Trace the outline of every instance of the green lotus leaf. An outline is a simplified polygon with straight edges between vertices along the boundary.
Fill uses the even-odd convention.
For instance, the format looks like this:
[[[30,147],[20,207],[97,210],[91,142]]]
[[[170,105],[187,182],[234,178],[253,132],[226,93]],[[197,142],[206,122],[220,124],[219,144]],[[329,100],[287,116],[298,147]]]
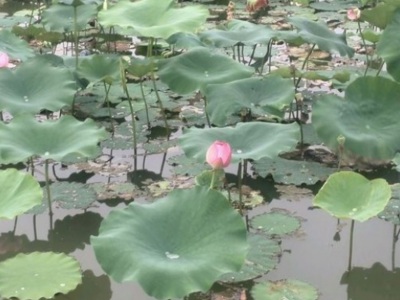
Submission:
[[[64,254],[51,252],[34,252],[27,254],[19,254],[12,258],[6,260],[0,263],[0,294],[6,298],[17,298],[21,300],[38,300],[44,298],[52,298],[57,293],[66,293],[76,288],[81,282],[81,272],[79,264],[75,259]]]
[[[200,40],[199,36],[196,35],[192,33],[179,32],[172,35],[166,40],[168,44],[173,45],[177,48],[183,48],[188,49],[196,47],[206,47],[206,45]]]
[[[338,144],[337,139],[340,135],[345,137],[344,149],[346,153],[360,155],[367,158],[378,159],[392,159],[400,146],[400,103],[397,98],[400,93],[400,85],[389,79],[381,77],[363,77],[355,80],[347,87],[344,99],[334,95],[323,95],[315,104],[313,108],[313,124],[318,135],[329,148],[337,150]]]
[[[379,55],[383,58],[387,66],[387,70],[396,81],[400,82],[400,52],[399,54],[400,40],[398,39],[398,35],[400,28],[400,9],[394,14],[393,18],[384,31],[377,46],[377,51]]]
[[[14,59],[25,60],[29,58],[34,56],[34,51],[29,47],[28,43],[21,39],[11,32],[3,29],[4,30],[0,30],[0,51],[7,53],[10,58]]]
[[[50,185],[51,195],[52,201],[56,202],[61,207],[65,209],[86,209],[91,206],[92,203],[97,200],[97,195],[95,190],[88,185],[76,182],[56,182]],[[47,197],[45,192],[44,194],[46,198],[44,202],[47,203]]]
[[[382,211],[388,203],[391,197],[391,189],[388,183],[383,179],[375,179],[370,181],[363,176],[357,173],[349,171],[342,171],[331,175],[319,191],[313,201],[313,205],[320,207],[332,215],[338,218],[347,218],[363,222],[377,215]]]
[[[244,262],[247,252],[246,227],[241,217],[229,204],[226,198],[217,191],[198,187],[188,190],[175,190],[166,197],[151,204],[144,205],[133,203],[123,210],[111,212],[102,223],[98,236],[91,239],[97,259],[105,272],[118,282],[136,280],[149,295],[161,299],[182,297],[196,291],[207,291],[216,280],[224,273],[238,271]]]
[[[65,32],[70,32],[74,31],[75,27],[74,22],[74,11],[76,8],[77,20],[76,25],[78,30],[82,30],[86,28],[88,21],[94,18],[97,14],[97,5],[80,5],[75,7],[70,5],[60,4],[53,4],[43,12],[42,17],[43,17],[42,21],[45,26],[46,30],[64,33]]]
[[[392,195],[392,196],[390,200],[383,211],[382,212],[378,214],[378,217],[382,219],[392,223],[396,225],[400,225],[400,183],[395,183],[397,184],[391,185]]]
[[[148,74],[155,69],[156,65],[155,60],[152,58],[147,58],[143,59],[133,59],[130,63],[126,68],[127,72],[132,75],[140,78]]]
[[[211,128],[203,129],[193,128],[186,130],[180,138],[179,142],[187,157],[192,158],[200,162],[205,162],[206,152],[209,146],[216,140],[220,140],[228,142],[231,146],[232,150],[232,161],[237,162],[243,159],[250,159],[257,160],[265,157],[274,158],[279,154],[293,149],[299,140],[299,128],[296,123],[288,124],[281,124],[257,122],[239,123],[233,128],[229,127],[223,128]]]
[[[337,51],[342,56],[346,55],[350,57],[354,56],[354,49],[348,46],[346,42],[345,34],[337,34],[330,30],[325,24],[321,23],[314,22],[302,17],[292,17],[288,19],[290,23],[299,29],[299,33],[300,37],[306,41],[311,44],[318,44],[319,49],[330,52]]]
[[[211,84],[206,87],[205,94],[207,101],[207,106],[206,110],[212,123],[218,126],[224,126],[229,118],[233,114],[240,114],[240,111],[245,108],[249,109],[252,114],[264,116],[271,115],[283,117],[285,109],[290,105],[294,98],[295,94],[292,80],[288,79],[284,79],[274,76],[263,78],[249,78],[221,84]]]
[[[4,164],[21,162],[34,155],[40,156],[44,159],[50,159],[60,161],[65,157],[73,154],[82,157],[92,157],[98,154],[98,142],[108,137],[104,128],[99,128],[91,118],[81,122],[70,116],[64,116],[56,121],[50,121],[38,122],[32,117],[25,115],[19,115],[12,120],[9,124],[0,123],[0,139],[2,142],[0,145],[0,163]]]
[[[45,63],[41,60],[33,59],[23,63],[14,70],[4,69],[0,69],[0,110],[4,110],[14,115],[26,113],[33,114],[38,113],[44,109],[53,111],[57,111],[66,106],[71,106],[73,101],[74,95],[76,91],[72,75],[69,70],[62,68],[57,68]]]
[[[172,167],[171,172],[176,175],[195,176],[199,174],[204,171],[209,169],[209,167],[203,163],[204,161],[199,162],[196,160],[192,158],[188,157],[183,154],[184,155],[178,155],[170,157],[167,159],[167,163]]]
[[[207,48],[200,47],[191,49],[185,53],[159,62],[159,73],[160,79],[168,85],[170,89],[178,93],[185,94],[192,92],[198,89],[203,90],[207,84],[212,84],[223,83],[250,77],[253,73],[253,69],[237,62],[225,55],[214,52]]]
[[[281,249],[278,242],[274,240],[268,238],[264,235],[254,234],[250,234],[248,238],[249,244],[250,249],[246,258],[245,263],[239,272],[231,273],[224,274],[219,280],[227,282],[237,282],[250,280],[263,275],[274,269],[278,263],[278,258],[281,253]]]
[[[311,161],[302,161],[290,160],[279,157],[273,159],[269,158],[264,158],[252,163],[254,169],[258,175],[264,178],[271,174],[276,183],[300,185],[303,184],[309,185],[313,185],[320,181],[325,181],[330,174],[334,173],[338,169],[325,166],[320,163]]]
[[[173,34],[179,32],[193,32],[206,21],[209,14],[207,8],[202,6],[189,6],[181,8],[175,8],[175,0],[144,0],[133,2],[127,0],[119,1],[119,2],[107,10],[100,11],[99,16],[99,22],[104,26],[113,26],[117,25],[123,28],[133,28],[139,35],[149,37],[166,39]]]
[[[223,29],[214,29],[205,31],[199,34],[200,39],[205,43],[214,45],[216,47],[231,47],[239,43],[246,45],[252,46],[258,44],[266,44],[273,38],[277,37],[277,32],[266,26],[262,25],[257,25],[249,22],[237,20],[233,20],[228,23],[227,27]]]
[[[43,195],[39,184],[33,176],[19,171],[15,169],[7,169],[0,172],[0,184],[2,188],[2,196],[0,202],[0,218],[11,219],[27,211],[33,207],[41,203]]]
[[[285,299],[290,300],[317,300],[319,296],[317,291],[314,287],[307,283],[297,280],[290,279],[287,279],[274,282],[262,282],[255,284],[251,290],[251,294],[254,300],[281,300]]]
[[[270,213],[265,213],[261,215],[256,216],[251,219],[251,226],[256,229],[266,233],[269,235],[282,235],[289,234],[295,231],[299,228],[301,224],[299,219],[293,216],[284,213],[276,212],[268,212]]]
[[[78,67],[78,74],[93,84],[99,82],[104,82],[111,85],[113,82],[120,81],[120,63],[118,57],[112,57],[104,55],[93,55],[90,59],[86,59],[81,61]]]
[[[381,28],[379,29],[384,29],[390,22],[392,19],[397,7],[393,5],[386,3],[384,3],[380,2],[382,3],[377,3],[377,5],[371,8],[361,10],[361,20],[366,21],[372,25]]]

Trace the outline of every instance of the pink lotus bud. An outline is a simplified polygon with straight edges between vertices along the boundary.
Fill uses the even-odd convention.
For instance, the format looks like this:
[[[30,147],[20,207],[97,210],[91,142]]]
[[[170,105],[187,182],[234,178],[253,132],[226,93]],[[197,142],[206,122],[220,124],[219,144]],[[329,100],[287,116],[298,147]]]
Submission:
[[[232,156],[232,152],[230,144],[226,142],[222,141],[215,141],[208,149],[207,151],[206,158],[207,163],[214,169],[219,169],[227,167],[230,164]]]
[[[9,63],[9,58],[7,54],[3,52],[0,52],[0,68],[7,68],[7,67]]]
[[[351,8],[347,10],[347,18],[352,21],[356,21],[359,20],[359,19],[361,15],[361,11],[357,8]]]

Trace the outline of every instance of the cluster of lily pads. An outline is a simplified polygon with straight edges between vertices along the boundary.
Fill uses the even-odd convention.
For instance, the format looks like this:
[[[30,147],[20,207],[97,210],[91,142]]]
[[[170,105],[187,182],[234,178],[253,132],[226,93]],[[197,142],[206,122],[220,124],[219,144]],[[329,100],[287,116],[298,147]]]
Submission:
[[[260,277],[278,265],[279,237],[300,228],[300,220],[278,212],[261,215],[246,222],[246,210],[256,204],[244,196],[242,183],[250,163],[257,176],[272,176],[276,183],[301,185],[327,180],[312,202],[336,217],[363,222],[383,212],[392,196],[391,187],[384,179],[369,180],[355,171],[359,164],[377,165],[400,161],[397,152],[400,147],[399,119],[400,72],[397,34],[400,28],[400,5],[388,0],[362,11],[355,21],[366,21],[383,29],[379,35],[361,32],[364,47],[375,51],[367,60],[367,69],[364,75],[338,69],[327,71],[309,70],[314,52],[322,51],[331,55],[353,57],[355,50],[347,44],[345,34],[336,33],[323,23],[296,16],[287,18],[292,30],[281,30],[247,21],[233,19],[213,29],[206,28],[209,11],[205,6],[189,4],[182,6],[171,0],[120,1],[112,4],[107,1],[63,1],[34,9],[26,16],[8,21],[20,23],[11,30],[0,29],[0,51],[15,63],[15,68],[8,61],[0,71],[0,108],[3,120],[0,124],[0,163],[5,166],[0,175],[3,195],[0,204],[0,218],[13,219],[22,214],[43,212],[47,207],[52,217],[55,201],[60,207],[87,209],[97,198],[94,186],[68,187],[50,179],[49,166],[57,162],[69,165],[95,160],[102,152],[102,148],[132,150],[132,177],[138,169],[139,148],[150,152],[164,152],[178,144],[186,156],[186,164],[179,158],[170,162],[181,165],[181,172],[196,178],[188,189],[176,189],[150,204],[131,203],[121,210],[113,210],[102,222],[98,234],[90,239],[98,262],[106,273],[117,282],[137,281],[146,293],[159,299],[184,297],[194,292],[206,292],[217,282],[242,282]],[[0,263],[0,295],[7,298],[32,299],[51,298],[57,293],[67,293],[81,284],[81,271],[78,262],[70,256],[50,251],[17,255]],[[256,300],[269,299],[270,294],[288,297],[297,290],[304,290],[306,300],[318,299],[318,292],[308,284],[293,280],[275,282],[259,282],[251,291]],[[281,43],[303,47],[307,51],[302,63],[275,64],[273,50]],[[309,80],[331,82],[345,92],[343,97],[330,93],[309,97],[301,84]],[[322,143],[335,155],[335,167],[305,160],[311,144]],[[218,140],[229,150],[229,157],[210,165],[215,169],[211,171],[203,162],[212,155],[206,151]],[[142,39],[135,46],[135,55],[115,54],[119,43],[133,37]],[[227,183],[222,168],[231,164],[239,164],[236,190]],[[150,132],[161,127],[163,138],[155,151],[147,141]],[[35,177],[35,168],[43,166],[45,177],[44,190]],[[33,50],[21,37],[42,41],[41,50]],[[171,136],[183,122],[187,125],[176,143]],[[301,119],[312,104],[312,124]],[[9,165],[25,164],[32,174],[17,170]],[[386,22],[374,18],[375,10],[383,11]],[[91,200],[84,203],[77,201],[86,192]],[[377,59],[381,66],[376,71],[369,63]],[[60,45],[67,45],[63,50],[73,55],[60,55]],[[99,47],[86,46],[94,39]]]

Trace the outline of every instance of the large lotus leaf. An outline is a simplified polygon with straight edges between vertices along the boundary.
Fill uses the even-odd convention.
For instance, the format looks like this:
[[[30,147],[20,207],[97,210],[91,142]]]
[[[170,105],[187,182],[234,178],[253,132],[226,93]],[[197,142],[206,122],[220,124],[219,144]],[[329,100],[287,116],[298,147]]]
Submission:
[[[187,49],[197,47],[205,47],[206,45],[202,42],[198,36],[192,33],[189,33],[179,32],[172,35],[166,40],[168,44],[173,45],[177,48],[185,48]]]
[[[377,46],[377,51],[380,56],[384,59],[387,65],[387,70],[392,76],[396,81],[400,82],[400,55],[399,51],[400,45],[400,39],[398,39],[398,35],[400,31],[400,8],[394,15],[391,21],[384,31]]]
[[[159,75],[162,81],[168,85],[171,90],[182,94],[186,94],[194,91],[198,89],[202,90],[207,84],[211,84],[223,83],[250,77],[253,73],[253,69],[237,62],[227,56],[215,52],[207,48],[199,47],[190,50],[183,54],[159,62]]]
[[[216,280],[224,273],[238,271],[244,262],[247,252],[246,227],[241,217],[230,205],[226,198],[219,192],[199,187],[188,190],[175,190],[166,197],[151,204],[144,205],[133,203],[123,210],[112,211],[102,223],[97,237],[92,237],[91,241],[97,258],[105,272],[118,282],[137,280],[148,294],[159,299],[175,298],[182,297],[196,291],[207,291]]]
[[[252,299],[256,300],[317,300],[319,296],[317,291],[314,287],[307,283],[297,280],[290,279],[287,279],[274,282],[262,282],[255,284],[251,290]]]
[[[45,298],[49,299],[58,293],[66,293],[76,288],[82,281],[79,263],[73,258],[64,254],[51,252],[35,252],[27,254],[20,254],[10,259],[4,261],[0,263],[0,294],[6,298],[16,298],[22,300],[37,300]]]
[[[366,21],[372,25],[375,26],[379,27],[380,29],[384,29],[390,22],[391,21],[397,6],[386,3],[382,3],[382,2],[371,8],[361,10],[361,20]]]
[[[7,30],[0,30],[0,51],[6,53],[10,58],[15,59],[25,60],[30,57],[34,56],[34,51],[29,47],[28,43],[23,40],[19,38],[11,32]]]
[[[337,149],[338,145],[337,138],[341,135],[345,137],[345,142],[344,147],[346,152],[353,153],[369,158],[378,159],[392,159],[397,151],[400,147],[400,102],[398,96],[400,93],[400,85],[389,79],[381,77],[363,77],[355,80],[347,87],[344,99],[334,95],[323,95],[315,104],[313,108],[313,124],[317,133],[326,145],[332,149]]]
[[[65,68],[59,68],[53,67],[49,64],[45,64],[40,60],[33,59],[23,63],[14,70],[6,69],[0,69],[0,110],[4,110],[9,112],[13,115],[28,113],[33,114],[38,113],[44,109],[53,111],[57,111],[64,107],[72,104],[75,92],[75,84],[70,71]]]
[[[268,238],[264,235],[255,234],[251,234],[248,238],[249,244],[250,249],[246,258],[245,263],[239,272],[231,273],[224,274],[219,280],[227,282],[237,282],[250,280],[261,276],[274,269],[278,263],[278,258],[281,253],[281,249],[278,242],[274,240]]]
[[[299,219],[293,216],[284,213],[276,212],[269,212],[256,216],[251,219],[251,226],[256,229],[264,232],[269,235],[282,235],[289,234],[295,231],[299,228],[301,224]]]
[[[104,128],[99,128],[93,120],[89,119],[81,122],[70,116],[64,116],[56,121],[49,121],[38,122],[32,117],[25,115],[18,115],[9,124],[0,123],[0,140],[2,141],[0,145],[0,163],[4,164],[21,162],[34,155],[40,156],[44,159],[52,159],[60,162],[63,158],[73,154],[82,157],[92,157],[98,154],[98,142],[108,137]]]
[[[206,21],[209,14],[207,8],[202,6],[189,6],[181,8],[175,8],[175,0],[144,0],[133,2],[126,0],[122,0],[107,10],[102,10],[99,14],[99,22],[104,26],[113,26],[117,25],[123,28],[132,28],[142,36],[166,39],[173,34],[179,32],[193,32]]]
[[[205,91],[205,95],[207,99],[207,112],[212,123],[219,126],[225,125],[228,118],[233,114],[239,114],[242,109],[246,108],[250,110],[253,115],[273,115],[283,117],[285,108],[287,108],[294,99],[295,94],[292,80],[274,76],[263,78],[251,78],[239,80],[222,84],[211,84],[206,87]]]
[[[99,82],[104,82],[108,84],[111,84],[116,81],[120,81],[120,63],[118,57],[112,57],[104,55],[93,55],[90,59],[86,59],[81,61],[78,67],[78,73],[83,77],[93,84]]]
[[[265,157],[274,158],[279,154],[293,149],[299,140],[299,128],[296,123],[288,124],[281,124],[257,122],[239,123],[234,127],[198,129],[199,128],[193,128],[186,130],[180,138],[180,143],[187,157],[193,158],[200,162],[204,162],[208,148],[215,140],[222,140],[227,142],[231,145],[232,151],[232,161],[237,162],[243,159],[250,159],[257,160]]]
[[[388,183],[383,179],[379,179],[369,180],[363,176],[357,173],[349,171],[342,171],[331,175],[319,191],[313,201],[313,205],[320,207],[332,215],[338,218],[348,218],[362,222],[367,220],[379,214],[385,208],[391,197],[391,189]]]
[[[263,25],[258,25],[244,21],[234,20],[229,23],[227,27],[223,29],[214,29],[205,31],[199,34],[200,38],[204,43],[208,44],[212,44],[217,47],[231,47],[239,43],[252,46],[258,44],[267,44],[271,39],[277,36],[277,32],[268,27]]]
[[[0,218],[11,219],[23,213],[42,202],[42,191],[39,184],[34,177],[29,174],[24,173],[14,169],[7,169],[0,172],[1,199],[0,200]]]
[[[74,31],[75,27],[74,20],[75,8],[77,20],[76,25],[78,30],[82,30],[86,28],[88,21],[92,19],[96,16],[97,12],[97,5],[80,5],[75,7],[70,5],[58,4],[53,4],[43,12],[43,23],[45,24],[45,28],[50,31],[61,32],[70,32]]]
[[[302,17],[289,17],[289,22],[299,29],[299,33],[300,37],[306,41],[311,44],[318,44],[319,49],[330,52],[335,51],[339,52],[341,56],[346,56],[352,57],[354,53],[354,49],[348,46],[346,42],[345,34],[337,34],[331,31],[325,24],[321,23],[314,22]]]

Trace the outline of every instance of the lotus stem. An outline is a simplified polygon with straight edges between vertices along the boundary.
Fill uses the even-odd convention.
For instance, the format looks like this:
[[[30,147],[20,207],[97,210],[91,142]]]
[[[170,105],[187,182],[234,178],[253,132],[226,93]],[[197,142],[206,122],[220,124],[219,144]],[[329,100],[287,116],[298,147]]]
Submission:
[[[307,54],[307,55],[302,65],[301,70],[304,70],[305,67],[316,45],[317,44],[313,44],[308,53]],[[298,87],[302,78],[302,76],[299,76],[298,80],[297,81],[295,87],[297,91],[297,89]]]
[[[208,127],[211,128],[211,122],[209,116],[207,112],[207,100],[205,96],[203,96],[204,104],[204,112],[205,114]]]
[[[53,215],[52,208],[52,203],[50,187],[49,170],[49,162],[47,158],[45,161],[45,179],[47,198],[48,202],[49,212],[50,217],[54,216]]]
[[[75,69],[79,68],[78,67],[78,58],[79,52],[78,54],[79,49],[78,42],[78,34],[77,17],[77,6],[75,5],[73,5],[74,9],[74,37],[75,55]]]
[[[216,178],[216,169],[213,169],[212,172],[212,177],[210,185],[209,190],[214,189]]]
[[[253,47],[252,51],[248,64],[249,67],[254,57],[256,48],[257,46],[257,45],[256,43]]]
[[[149,114],[148,106],[146,98],[144,92],[143,86],[143,82],[141,81],[140,80],[140,85],[141,93],[143,100],[145,104],[145,108],[146,116],[148,127],[149,128],[151,127],[150,123]]]
[[[392,249],[392,255],[391,259],[392,265],[392,270],[394,273],[395,269],[395,258],[396,248],[396,244],[398,240],[397,231],[397,225],[394,225],[393,228],[393,232]]]
[[[104,80],[103,82],[103,85],[105,90],[106,95],[105,96],[105,102],[107,106],[110,120],[112,128],[112,132],[114,133],[114,131],[115,131],[113,122],[112,117],[111,109],[108,95],[111,88],[111,86],[109,83],[108,88]]]
[[[14,222],[13,231],[12,232],[14,236],[16,231],[18,220],[18,216],[16,216]]]
[[[352,267],[352,263],[353,245],[353,238],[355,222],[354,219],[351,221],[350,236],[349,256],[348,267],[348,271],[350,272]]]
[[[160,98],[156,84],[154,73],[154,71],[151,71],[151,78],[156,95],[157,101],[159,105],[164,122],[164,124],[168,133],[168,137],[169,136],[170,130],[169,125],[168,125],[166,116],[163,104],[162,103],[161,98]]]
[[[242,216],[243,214],[242,210],[243,202],[242,188],[242,184],[243,168],[244,170],[243,164],[243,160],[241,160],[238,165],[238,174],[237,172],[238,181],[239,199],[239,212]]]
[[[34,239],[36,242],[37,238],[37,232],[36,217],[38,215],[34,214],[33,217],[33,225]]]
[[[365,49],[366,57],[366,66],[367,64],[364,74],[365,77],[366,75],[370,65],[368,52],[367,49],[366,43],[364,37],[362,33],[360,22],[361,21],[357,20],[358,30],[359,30],[363,45],[364,49]]]
[[[168,149],[167,148],[166,152],[164,152],[162,161],[160,171],[160,175],[161,177],[164,169],[164,168],[166,160],[167,154]]]

